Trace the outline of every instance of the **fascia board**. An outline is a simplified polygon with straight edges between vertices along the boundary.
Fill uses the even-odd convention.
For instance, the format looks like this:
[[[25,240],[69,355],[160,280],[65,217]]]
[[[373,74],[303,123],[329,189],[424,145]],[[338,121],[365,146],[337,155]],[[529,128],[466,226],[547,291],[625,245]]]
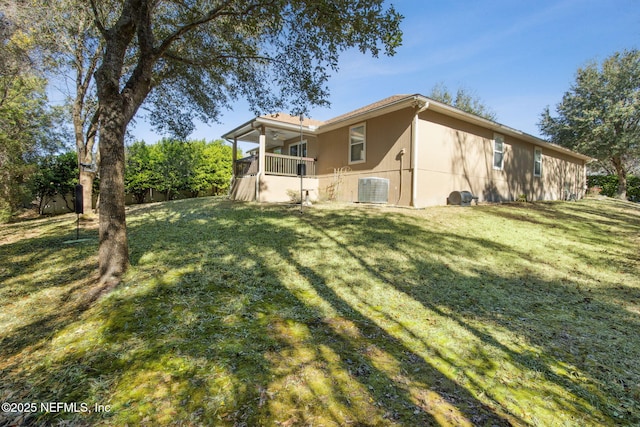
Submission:
[[[323,133],[327,132],[361,122],[382,115],[386,114],[406,108],[417,106],[422,107],[428,102],[427,98],[417,95],[412,95],[405,98],[400,99],[394,102],[371,109],[352,116],[347,117],[341,120],[322,125],[318,129],[318,133]]]
[[[298,124],[287,123],[262,117],[257,117],[259,118],[254,119],[254,127],[258,127],[258,125],[263,125],[266,127],[276,128],[298,132],[300,131],[300,125]],[[303,132],[309,134],[316,134],[318,128],[314,128],[307,126],[303,126]]]
[[[569,149],[549,142],[542,139],[502,124],[471,114],[439,102],[430,100],[429,103],[429,109],[436,112],[465,121],[466,122],[477,125],[481,127],[488,128],[498,133],[518,138],[522,140],[544,148],[569,155],[587,161],[593,160],[591,157],[578,153]]]
[[[254,130],[253,124],[257,119],[251,119],[230,131],[221,136],[222,138],[228,140],[232,140],[235,138],[240,138],[246,135]]]

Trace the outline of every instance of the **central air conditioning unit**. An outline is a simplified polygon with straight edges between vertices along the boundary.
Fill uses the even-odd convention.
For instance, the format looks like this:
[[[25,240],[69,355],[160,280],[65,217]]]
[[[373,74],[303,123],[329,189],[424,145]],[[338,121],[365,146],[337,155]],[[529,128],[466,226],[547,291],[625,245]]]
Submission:
[[[388,203],[389,185],[389,180],[384,178],[369,177],[367,178],[360,178],[358,184],[358,202],[363,203]]]

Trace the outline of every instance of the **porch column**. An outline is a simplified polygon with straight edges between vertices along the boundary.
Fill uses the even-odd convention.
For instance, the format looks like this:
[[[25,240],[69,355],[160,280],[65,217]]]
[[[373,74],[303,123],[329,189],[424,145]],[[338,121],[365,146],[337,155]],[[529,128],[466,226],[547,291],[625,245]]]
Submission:
[[[232,178],[236,178],[236,172],[237,152],[237,137],[234,136],[233,142],[232,145]]]
[[[263,174],[265,170],[265,158],[266,142],[266,138],[265,127],[261,125],[259,140],[258,171],[259,174]]]
[[[265,158],[266,140],[266,136],[265,127],[261,125],[260,132],[259,140],[258,163],[258,171],[256,177],[256,201],[261,202],[260,193],[260,186],[262,178],[264,174],[265,168]]]

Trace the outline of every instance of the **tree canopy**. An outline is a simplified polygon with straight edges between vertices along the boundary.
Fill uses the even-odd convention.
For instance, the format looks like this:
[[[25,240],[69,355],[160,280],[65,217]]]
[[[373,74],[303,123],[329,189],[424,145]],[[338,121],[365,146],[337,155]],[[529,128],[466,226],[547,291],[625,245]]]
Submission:
[[[286,109],[294,113],[303,113],[311,106],[328,104],[328,92],[326,83],[331,73],[337,70],[340,53],[353,48],[377,56],[381,52],[392,55],[401,42],[400,16],[392,6],[385,7],[382,0],[232,0],[195,0],[187,2],[145,0],[89,1],[103,47],[98,67],[95,73],[100,115],[100,276],[103,283],[117,283],[129,264],[124,203],[124,136],[128,125],[142,104],[147,102],[154,122],[165,123],[177,136],[190,130],[192,116],[205,121],[216,118],[235,98],[244,97],[256,112],[270,112]]]
[[[37,169],[30,178],[30,185],[34,196],[38,204],[38,211],[42,215],[46,206],[57,194],[64,199],[69,211],[73,211],[73,204],[70,204],[67,196],[74,194],[75,185],[78,184],[78,167],[76,153],[71,151],[57,155],[49,155],[39,158],[37,164]]]
[[[452,106],[461,110],[487,119],[493,121],[497,119],[497,114],[484,104],[484,103],[477,95],[464,88],[459,88],[456,92],[455,98],[444,83],[438,83],[433,88],[429,96],[431,98],[435,100]]]
[[[88,3],[76,0],[9,0],[8,12],[16,23],[33,41],[34,49],[37,53],[39,67],[43,69],[50,80],[49,91],[55,91],[64,97],[64,108],[72,125],[79,167],[79,180],[83,187],[84,212],[89,213],[91,208],[93,181],[95,177],[98,160],[96,153],[98,119],[97,102],[94,73],[98,65],[102,48],[102,42],[94,25],[94,17]]]
[[[602,167],[618,175],[618,197],[626,199],[627,174],[640,157],[640,51],[634,49],[616,53],[606,59],[600,64],[592,62],[577,71],[575,81],[556,107],[556,115],[552,116],[549,107],[544,110],[539,125],[541,132],[549,137],[553,143],[578,151],[597,159]]]
[[[60,112],[49,107],[45,89],[46,81],[33,65],[31,54],[34,40],[0,11],[0,220],[5,219],[21,204],[27,192],[26,185],[30,175],[34,170],[33,165],[38,154],[54,150],[61,145],[63,127],[59,126]]]

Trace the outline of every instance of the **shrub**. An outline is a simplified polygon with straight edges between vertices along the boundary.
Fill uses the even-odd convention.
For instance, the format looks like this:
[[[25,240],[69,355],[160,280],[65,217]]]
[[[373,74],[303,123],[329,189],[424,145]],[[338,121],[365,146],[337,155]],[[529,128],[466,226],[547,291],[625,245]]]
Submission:
[[[617,192],[618,184],[618,179],[617,175],[592,175],[587,177],[587,182],[590,189],[594,187],[600,188],[600,194],[609,197],[615,197]],[[627,176],[627,197],[629,201],[640,202],[640,177],[632,175]]]

